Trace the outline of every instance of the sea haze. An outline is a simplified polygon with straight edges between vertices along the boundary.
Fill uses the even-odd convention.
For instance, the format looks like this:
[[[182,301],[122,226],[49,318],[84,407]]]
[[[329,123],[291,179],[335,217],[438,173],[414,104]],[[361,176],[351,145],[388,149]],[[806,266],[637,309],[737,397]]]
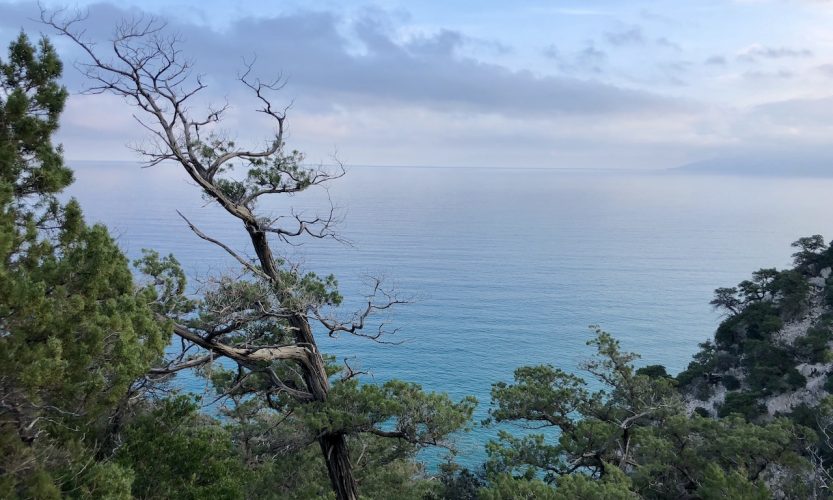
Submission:
[[[693,175],[650,172],[538,170],[532,169],[351,167],[345,177],[332,183],[328,194],[346,215],[339,232],[354,243],[349,247],[333,241],[308,241],[298,247],[281,248],[285,256],[320,274],[335,273],[346,298],[345,314],[362,303],[363,276],[382,275],[415,301],[385,318],[398,333],[387,340],[402,341],[402,345],[382,345],[356,338],[321,339],[321,349],[371,373],[377,382],[398,377],[456,397],[472,394],[480,400],[476,421],[486,418],[491,383],[510,379],[513,369],[524,364],[549,363],[571,371],[588,355],[589,324],[598,324],[618,337],[625,349],[642,353],[642,364],[664,363],[674,374],[685,367],[700,342],[710,337],[720,318],[708,305],[714,287],[734,285],[760,267],[784,267],[790,265],[790,243],[799,237],[818,233],[833,237],[833,178],[820,179]],[[205,232],[251,255],[242,227],[216,207],[207,204],[174,164],[141,169],[134,163],[74,163],[77,181],[68,192],[79,199],[90,221],[105,222],[131,257],[145,247],[176,254],[194,284],[211,273],[234,269],[234,262],[222,250],[195,237],[175,212],[180,210]],[[265,213],[284,214],[290,204],[309,213],[326,208],[327,193],[320,190],[262,206]],[[495,431],[478,427],[459,441],[465,464],[483,459],[483,444]],[[182,383],[196,387],[194,379],[184,375]]]

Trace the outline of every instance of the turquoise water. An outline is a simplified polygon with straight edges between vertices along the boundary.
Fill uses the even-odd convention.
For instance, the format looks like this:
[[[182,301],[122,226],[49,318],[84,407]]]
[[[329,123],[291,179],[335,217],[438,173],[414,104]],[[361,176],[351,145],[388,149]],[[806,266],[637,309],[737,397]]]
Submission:
[[[833,237],[833,179],[704,176],[643,172],[538,170],[531,169],[352,167],[347,176],[331,184],[330,195],[346,216],[340,232],[354,243],[348,247],[332,241],[308,241],[300,247],[281,248],[283,254],[317,272],[337,274],[346,299],[345,313],[360,303],[363,275],[383,275],[416,301],[395,311],[389,318],[401,345],[381,345],[357,338],[321,339],[322,349],[370,372],[376,381],[399,377],[457,397],[472,394],[480,400],[476,421],[487,416],[490,383],[511,378],[512,369],[523,364],[550,363],[572,371],[587,354],[588,324],[598,324],[618,337],[626,349],[642,353],[645,364],[662,363],[674,373],[685,367],[700,342],[710,337],[719,319],[708,304],[714,287],[736,284],[756,268],[789,265],[792,240],[818,232]],[[243,230],[216,207],[206,206],[199,193],[173,165],[142,169],[132,164],[75,163],[77,181],[69,193],[80,199],[89,219],[106,223],[128,254],[136,256],[143,247],[176,254],[195,285],[210,273],[234,268],[234,263],[219,249],[196,238],[174,212],[179,209],[208,234],[248,251]],[[483,444],[495,431],[478,427],[457,441],[468,465],[483,458]],[[324,191],[295,196],[291,204],[311,211],[323,205]],[[263,211],[279,214],[287,204],[266,205]],[[196,383],[186,376],[181,383]]]

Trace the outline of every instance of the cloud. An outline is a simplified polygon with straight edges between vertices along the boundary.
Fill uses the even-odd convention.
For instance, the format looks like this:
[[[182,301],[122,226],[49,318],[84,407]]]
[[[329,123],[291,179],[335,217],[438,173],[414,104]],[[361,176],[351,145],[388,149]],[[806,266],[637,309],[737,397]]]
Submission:
[[[565,73],[570,74],[599,74],[603,72],[602,67],[608,59],[607,53],[602,50],[598,49],[592,41],[588,41],[582,49],[569,53],[563,53],[556,45],[552,44],[545,47],[541,50],[541,54],[546,58],[557,62],[560,70]]]
[[[640,17],[648,21],[656,22],[664,24],[677,24],[677,21],[673,18],[663,14],[643,8],[639,12]]]
[[[828,127],[809,114],[813,104],[784,110],[759,108],[748,110],[734,108],[779,98],[784,87],[777,83],[799,72],[789,64],[815,56],[811,50],[774,43],[770,46],[754,45],[727,57],[717,48],[681,31],[673,31],[675,41],[650,34],[651,20],[638,20],[645,25],[606,32],[615,20],[593,16],[574,16],[568,21],[584,25],[546,47],[524,46],[522,38],[503,37],[504,23],[493,30],[475,29],[463,24],[423,24],[397,12],[358,8],[351,10],[276,10],[253,17],[230,19],[217,29],[202,23],[201,18],[170,18],[170,27],[183,35],[183,52],[194,59],[209,85],[205,98],[232,103],[226,127],[241,142],[260,139],[272,129],[251,111],[252,103],[235,79],[244,58],[257,57],[256,74],[265,78],[283,73],[289,83],[277,97],[280,103],[294,102],[289,118],[292,146],[309,153],[311,161],[326,160],[335,148],[346,163],[383,164],[582,166],[662,167],[737,144],[748,148],[780,140],[786,149],[792,141],[829,141]],[[72,96],[62,123],[61,137],[70,158],[126,158],[131,154],[123,146],[143,135],[142,130],[128,118],[136,110],[115,98]],[[35,3],[0,4],[0,38],[10,39],[22,27],[34,33],[47,29],[26,19],[38,16]],[[101,3],[90,6],[89,37],[104,41],[119,18],[142,11]],[[52,37],[66,63],[66,82],[74,91],[86,85],[71,63],[81,55],[67,41]],[[816,66],[814,79],[800,85],[819,84],[802,95],[825,95],[823,74],[833,75],[833,69]],[[729,75],[721,70],[741,56],[767,64],[741,66],[749,72]],[[826,54],[814,45],[820,63]],[[517,55],[504,56],[517,47]]]
[[[682,60],[659,63],[656,67],[670,85],[683,86],[689,85],[687,81],[682,78],[686,75],[692,66],[691,62]]]
[[[582,50],[577,53],[575,60],[578,67],[595,72],[601,72],[601,65],[607,60],[607,55],[604,51],[597,49],[592,42],[586,45]]]
[[[556,157],[547,153],[556,143],[565,153],[557,158],[578,158],[591,143],[613,139],[622,143],[620,120],[627,120],[629,136],[636,137],[639,122],[660,131],[654,117],[685,116],[693,107],[685,100],[578,76],[543,74],[482,61],[471,55],[471,49],[489,43],[458,30],[439,27],[400,30],[401,20],[377,10],[352,12],[350,16],[326,11],[294,11],[270,16],[232,20],[220,30],[178,19],[169,19],[169,28],[182,34],[184,53],[196,61],[196,71],[206,74],[206,100],[227,100],[233,105],[225,125],[242,141],[262,138],[264,121],[247,114],[250,109],[235,78],[244,58],[257,57],[255,72],[264,79],[282,73],[289,82],[277,99],[294,102],[289,121],[293,146],[308,152],[311,159],[327,159],[335,148],[348,163],[476,164],[491,159],[490,164],[510,163],[519,153],[508,144],[528,144],[527,164],[550,166]],[[116,99],[73,96],[64,117],[61,135],[69,158],[125,158],[131,153],[123,146],[145,135],[128,117],[134,111]],[[88,37],[105,41],[119,19],[142,12],[105,3],[89,6]],[[565,64],[577,75],[592,75],[603,67],[608,55],[589,41],[584,47],[567,55]],[[27,30],[46,30],[25,20],[38,15],[34,3],[0,5],[0,29],[14,33],[24,24]],[[86,84],[70,62],[82,56],[67,40],[52,37],[66,63],[66,83],[75,91]],[[606,152],[596,147],[591,164],[598,165]],[[562,59],[555,47],[550,47],[550,57]],[[593,124],[606,123],[605,129]]]
[[[758,80],[789,79],[793,78],[796,76],[794,72],[784,69],[769,71],[747,71],[742,74],[743,77],[750,80]]]
[[[798,127],[805,128],[823,126],[827,129],[833,129],[833,122],[831,118],[833,114],[833,96],[813,99],[791,99],[763,104],[753,107],[749,114],[750,118],[767,123],[793,128]]]
[[[738,60],[749,62],[754,62],[763,59],[785,59],[808,58],[813,56],[813,52],[809,49],[803,48],[775,47],[769,47],[758,44],[754,44],[739,51],[737,55]]]
[[[609,32],[605,33],[605,39],[609,44],[614,46],[637,45],[641,45],[645,43],[644,36],[640,27],[636,26],[624,30],[615,32]]]
[[[655,40],[656,45],[660,47],[667,48],[678,52],[682,51],[682,47],[677,43],[668,39],[667,37],[660,37]]]
[[[558,48],[555,44],[550,44],[542,49],[541,53],[545,57],[549,59],[557,60],[561,60],[561,53]]]
[[[679,44],[671,40],[667,37],[663,36],[648,40],[641,27],[637,26],[633,26],[619,31],[607,32],[603,35],[605,40],[609,45],[616,47],[635,46],[644,46],[650,44],[663,49],[667,49],[676,52],[681,52],[682,48]]]
[[[272,17],[240,19],[220,33],[204,26],[172,21],[169,27],[181,33],[185,41],[183,49],[198,62],[198,69],[213,77],[219,86],[222,79],[231,81],[241,65],[241,58],[257,56],[256,71],[266,77],[280,73],[288,78],[287,94],[291,94],[298,106],[304,106],[307,101],[337,105],[354,104],[386,106],[390,103],[417,104],[438,109],[528,115],[644,113],[660,109],[667,111],[679,107],[679,102],[647,92],[568,77],[540,76],[528,71],[511,69],[459,55],[468,38],[459,31],[444,29],[431,33],[415,33],[403,40],[399,39],[389,25],[390,20],[376,10],[348,20],[330,12],[301,11]],[[127,12],[106,3],[90,7],[90,37],[101,38]],[[589,44],[576,57],[575,64],[596,69],[607,55]],[[220,87],[217,94],[226,94],[228,89]],[[7,6],[0,6],[0,18],[5,18],[3,11]]]
[[[833,78],[833,64],[825,64],[818,66],[815,68],[818,72],[827,77]]]
[[[748,107],[723,111],[720,116],[721,128],[719,134],[728,140],[714,149],[715,156],[750,155],[759,157],[773,151],[797,157],[806,154],[817,156],[822,153],[830,157],[833,153],[829,139],[833,134],[833,121],[829,120],[833,113],[833,96],[809,99],[791,99],[776,101]]]
[[[612,10],[604,10],[588,8],[573,8],[565,7],[543,6],[534,6],[529,9],[534,15],[549,15],[554,14],[564,16],[591,17],[610,17],[615,16],[615,12]]]

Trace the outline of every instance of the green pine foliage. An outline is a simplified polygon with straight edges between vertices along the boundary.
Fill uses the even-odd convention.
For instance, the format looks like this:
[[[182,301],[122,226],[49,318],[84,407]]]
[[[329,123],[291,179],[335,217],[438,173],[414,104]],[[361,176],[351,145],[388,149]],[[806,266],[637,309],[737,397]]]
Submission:
[[[470,397],[454,403],[446,394],[427,392],[416,384],[394,380],[380,384],[360,383],[357,378],[335,377],[326,403],[299,403],[290,398],[273,397],[263,398],[261,392],[266,382],[253,374],[240,385],[235,373],[216,365],[210,368],[210,376],[218,393],[228,395],[221,412],[238,453],[252,475],[246,490],[247,498],[274,498],[299,499],[327,497],[331,489],[316,438],[321,432],[339,432],[347,434],[355,473],[365,499],[386,499],[393,490],[403,499],[442,498],[436,496],[440,485],[416,459],[418,453],[428,447],[441,446],[453,451],[453,434],[469,428],[476,401]],[[330,362],[327,370],[337,376],[341,368]],[[275,485],[275,477],[287,478]]]
[[[23,33],[10,46],[8,59],[0,61],[0,402],[0,497],[58,497],[62,491],[124,493],[130,474],[106,460],[89,467],[89,462],[100,455],[116,413],[133,385],[160,356],[167,340],[148,305],[155,297],[135,290],[128,262],[103,226],[87,226],[75,200],[62,205],[55,196],[72,181],[72,173],[63,163],[60,148],[50,142],[68,93],[57,83],[62,66],[49,42],[43,39],[34,46]]]
[[[632,364],[639,356],[621,351],[618,341],[599,329],[588,344],[596,348],[596,356],[583,365],[593,382],[549,366],[523,367],[516,370],[513,383],[498,383],[493,386],[491,418],[496,422],[510,422],[531,430],[520,438],[504,430],[487,447],[489,480],[483,498],[511,498],[506,491],[547,490],[546,498],[771,498],[770,488],[809,492],[806,478],[811,465],[806,454],[806,443],[815,439],[814,432],[785,417],[760,424],[748,422],[762,412],[756,396],[745,394],[727,402],[732,410],[716,419],[685,411],[676,382],[654,366],[638,370]],[[554,434],[535,433],[535,429],[553,429]],[[589,391],[591,385],[601,389]]]
[[[239,458],[229,431],[212,418],[201,415],[195,402],[185,397],[176,397],[161,402],[158,407],[137,417],[127,428],[123,434],[123,444],[116,450],[115,461],[133,473],[132,494],[137,498],[220,499],[243,499],[247,477],[250,473]]]

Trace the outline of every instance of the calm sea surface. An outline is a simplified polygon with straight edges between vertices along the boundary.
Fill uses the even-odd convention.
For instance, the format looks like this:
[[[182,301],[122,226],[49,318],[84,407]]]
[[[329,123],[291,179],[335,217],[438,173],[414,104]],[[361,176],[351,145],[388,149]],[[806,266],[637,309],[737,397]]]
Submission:
[[[383,275],[404,294],[416,297],[415,303],[397,309],[389,319],[401,345],[381,345],[357,338],[320,339],[323,350],[370,372],[377,382],[398,377],[456,397],[472,394],[480,400],[476,421],[486,417],[491,383],[510,379],[515,366],[547,362],[572,371],[588,354],[589,324],[598,324],[618,337],[625,349],[641,353],[645,364],[662,363],[675,373],[684,368],[700,342],[710,337],[719,319],[708,304],[714,287],[734,285],[759,267],[784,267],[790,265],[790,243],[799,237],[818,233],[833,237],[833,179],[732,177],[640,172],[541,170],[532,169],[351,167],[347,176],[331,184],[329,195],[346,216],[339,232],[354,243],[348,247],[332,241],[307,241],[303,246],[281,248],[282,254],[321,274],[335,273],[346,298],[345,313],[360,305],[366,275]],[[174,210],[180,210],[205,232],[251,255],[243,229],[220,210],[203,202],[198,191],[173,164],[146,169],[127,163],[75,163],[77,183],[68,192],[80,200],[89,220],[106,223],[130,256],[137,256],[143,247],[177,255],[195,285],[203,277],[234,268],[234,263],[223,251],[193,236]],[[457,443],[469,464],[483,459],[483,444],[495,431],[478,427]],[[326,207],[326,193],[320,190],[291,198],[291,204],[310,213]],[[285,214],[288,203],[263,204],[264,213]],[[196,387],[198,382],[185,376],[180,383]]]

